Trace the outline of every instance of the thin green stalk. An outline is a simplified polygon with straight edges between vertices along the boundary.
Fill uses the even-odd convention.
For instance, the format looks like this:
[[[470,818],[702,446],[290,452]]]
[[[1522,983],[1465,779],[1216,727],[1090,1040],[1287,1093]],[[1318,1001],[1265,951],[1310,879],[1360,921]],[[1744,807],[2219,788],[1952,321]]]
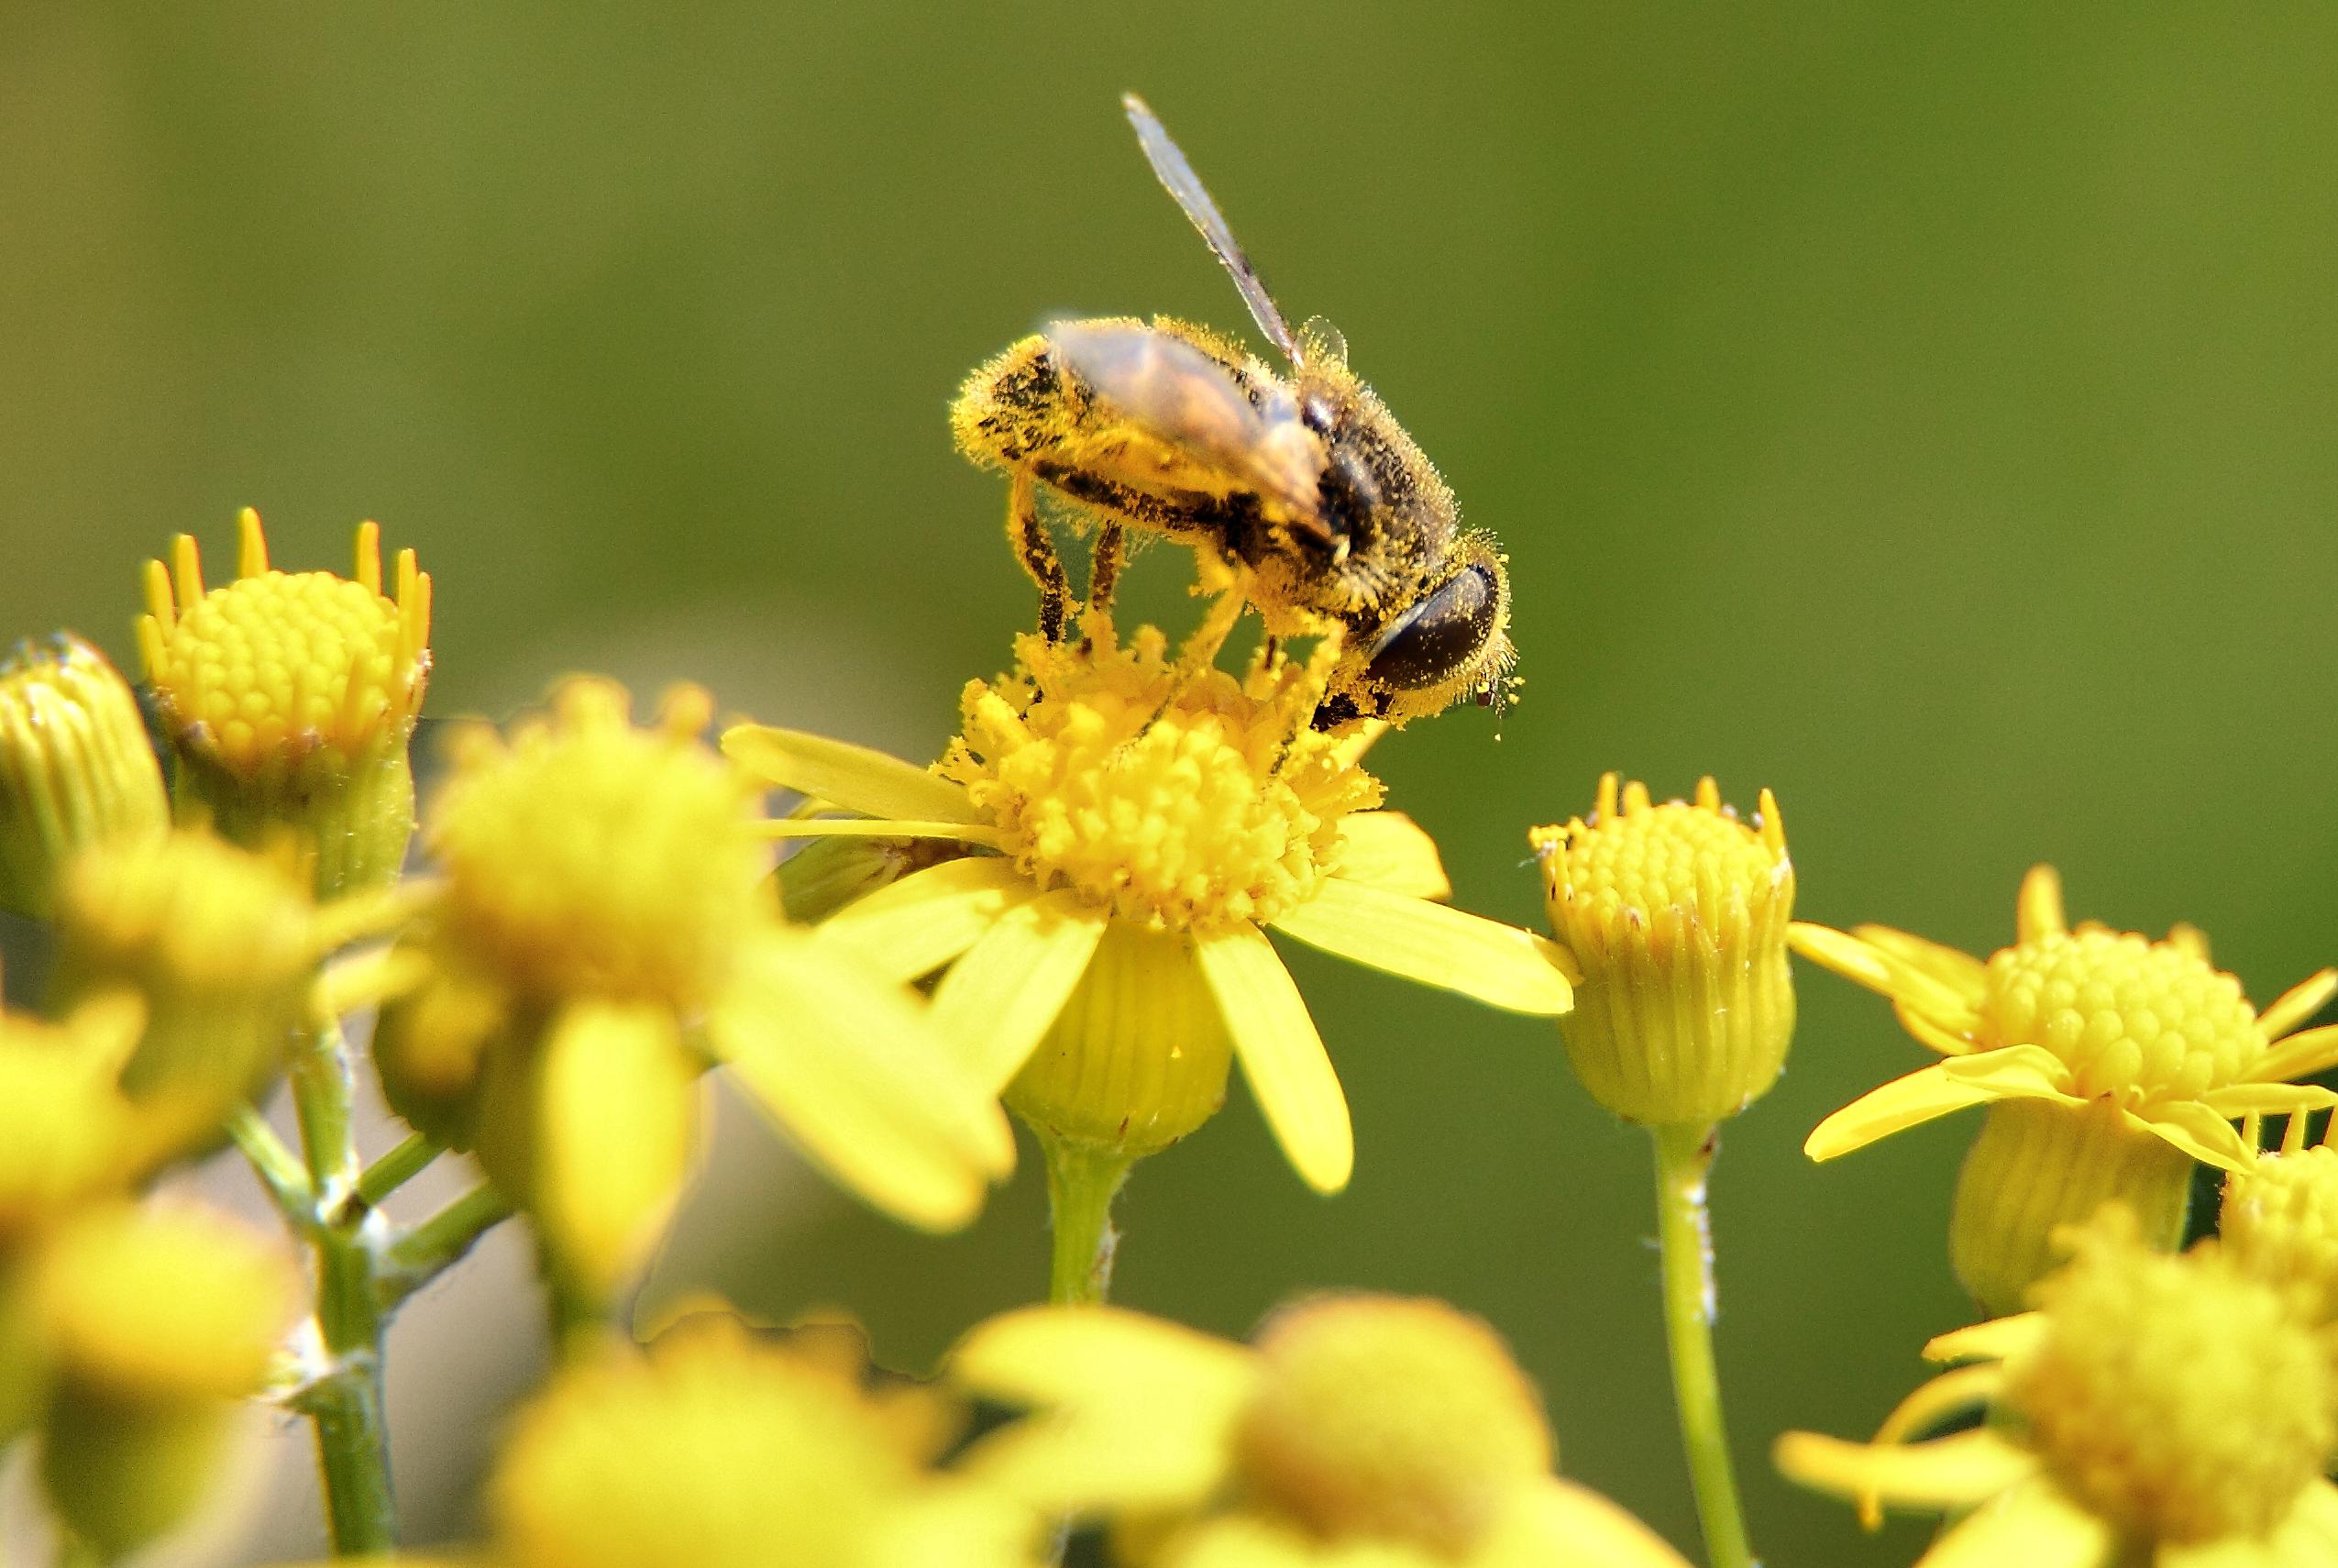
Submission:
[[[1111,1208],[1132,1162],[1119,1153],[1041,1133],[1040,1140],[1045,1158],[1053,1238],[1049,1301],[1057,1304],[1101,1304],[1108,1297],[1119,1234],[1111,1220]]]
[[[492,1187],[482,1184],[448,1203],[436,1213],[402,1232],[386,1250],[375,1281],[377,1298],[385,1315],[459,1261],[487,1231],[512,1213],[511,1206]]]
[[[354,1078],[338,1021],[325,1021],[295,1032],[289,1072],[303,1137],[304,1160],[320,1212],[313,1240],[318,1264],[317,1320],[328,1365],[299,1401],[314,1426],[336,1551],[347,1556],[385,1552],[396,1545],[395,1514],[390,1477],[381,1350],[384,1321],[376,1296],[373,1253],[365,1229],[372,1209],[358,1194],[358,1165],[350,1126]]]
[[[1715,1304],[1706,1182],[1717,1146],[1716,1127],[1691,1125],[1652,1128],[1656,1165],[1665,1319],[1680,1425],[1711,1568],[1752,1568],[1755,1562],[1748,1537],[1726,1435],[1712,1332]]]
[[[231,1114],[226,1128],[285,1221],[299,1234],[306,1235],[316,1225],[315,1195],[302,1159],[282,1142],[253,1106],[247,1104]]]
[[[403,1186],[427,1167],[442,1152],[438,1144],[421,1132],[414,1132],[367,1167],[358,1178],[356,1190],[359,1198],[368,1206],[378,1207]]]

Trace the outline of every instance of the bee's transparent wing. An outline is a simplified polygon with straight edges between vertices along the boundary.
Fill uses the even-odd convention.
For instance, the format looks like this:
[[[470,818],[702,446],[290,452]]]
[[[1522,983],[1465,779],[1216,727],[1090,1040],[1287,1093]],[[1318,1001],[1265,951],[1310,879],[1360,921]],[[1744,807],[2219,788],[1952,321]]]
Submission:
[[[1195,173],[1185,155],[1144,101],[1133,93],[1123,96],[1124,108],[1156,176],[1200,233],[1232,279],[1263,334],[1295,367],[1302,362],[1302,348],[1217,206]]]
[[[1300,421],[1287,389],[1273,381],[1263,405],[1255,403],[1223,364],[1178,337],[1134,322],[1059,321],[1047,325],[1043,334],[1063,363],[1117,414],[1156,441],[1241,487],[1254,490],[1298,519],[1312,520],[1323,463],[1320,443]]]

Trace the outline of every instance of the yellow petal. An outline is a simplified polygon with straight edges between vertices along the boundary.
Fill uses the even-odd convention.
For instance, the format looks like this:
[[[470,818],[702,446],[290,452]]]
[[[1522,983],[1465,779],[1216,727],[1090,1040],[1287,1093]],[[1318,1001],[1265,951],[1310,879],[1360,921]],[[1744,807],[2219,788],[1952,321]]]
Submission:
[[[990,923],[987,932],[948,969],[933,994],[932,1021],[970,1076],[995,1094],[1014,1077],[1062,1010],[1101,941],[1108,916],[1082,902],[1072,889],[1059,889],[1015,905]]]
[[[2020,1044],[1951,1058],[1939,1064],[1940,1070],[1954,1082],[1988,1089],[1992,1099],[2044,1099],[2075,1106],[2085,1102],[2068,1092],[2070,1080],[2069,1067],[2051,1052],[2038,1045]]]
[[[1792,922],[1788,929],[1790,945],[1801,955],[1880,994],[1892,997],[1892,968],[1880,951],[1853,934],[1812,922]]]
[[[1340,820],[1338,874],[1347,879],[1393,893],[1439,900],[1450,898],[1451,889],[1434,840],[1404,812],[1384,810],[1351,813]]]
[[[1242,1347],[1145,1316],[1108,1307],[1026,1309],[994,1319],[971,1331],[948,1358],[948,1376],[962,1386],[993,1398],[1042,1408],[978,1444],[967,1462],[971,1474],[1048,1510],[1191,1506],[1218,1489],[1229,1466],[1229,1434],[1255,1382],[1254,1360]]]
[[[2270,1047],[2251,1068],[2250,1077],[2258,1081],[2287,1081],[2321,1073],[2338,1063],[2338,1024],[2331,1024],[2290,1035]]]
[[[942,838],[996,847],[1002,840],[997,829],[982,824],[886,818],[791,817],[762,820],[755,824],[758,835],[777,840],[845,837],[883,838]]]
[[[2149,1132],[2198,1161],[2228,1171],[2245,1170],[2253,1158],[2252,1151],[2222,1116],[2199,1101],[2173,1101],[2126,1113],[2128,1125]]]
[[[1897,929],[1877,925],[1863,924],[1854,928],[1852,934],[1883,954],[1896,966],[1923,973],[1971,1001],[1977,1001],[1984,992],[1986,966],[1980,959],[1961,951]]]
[[[543,1044],[533,1211],[560,1260],[596,1299],[604,1299],[625,1281],[657,1242],[691,1170],[699,1117],[698,1063],[684,1050],[669,1013],[656,1008],[580,1003],[565,1009]]]
[[[1572,992],[1554,943],[1527,932],[1443,905],[1332,877],[1321,881],[1314,897],[1274,922],[1275,929],[1345,958],[1413,980],[1451,990],[1507,1010],[1544,1016],[1564,1013],[1572,1007]]]
[[[2025,875],[2017,896],[2016,933],[2018,942],[2027,944],[2067,933],[2068,925],[2059,874],[2052,865],[2041,864],[2033,867]]]
[[[2338,1093],[2317,1086],[2279,1083],[2239,1083],[2211,1090],[2200,1095],[2199,1101],[2222,1120],[2236,1120],[2244,1116],[2279,1115],[2330,1108],[2338,1104]]]
[[[1971,1036],[1946,1029],[1903,1001],[1895,1000],[1893,1004],[1894,1016],[1904,1029],[1920,1043],[1945,1056],[1969,1055],[1981,1048]]]
[[[2006,1375],[2001,1364],[1986,1364],[1962,1366],[1927,1381],[1896,1406],[1880,1425],[1870,1443],[1876,1446],[1900,1446],[1923,1436],[1955,1417],[1986,1408],[2002,1388]],[[1858,1498],[1860,1521],[1869,1529],[1880,1529],[1882,1519],[1881,1499],[1872,1492]]]
[[[1935,1362],[2002,1360],[2028,1350],[2045,1334],[2047,1325],[2043,1314],[2033,1311],[2000,1318],[1941,1334],[1926,1343],[1922,1352],[1925,1359]]]
[[[1197,951],[1205,975],[1219,1003],[1246,1077],[1265,1117],[1296,1171],[1318,1192],[1331,1193],[1343,1189],[1352,1172],[1354,1140],[1345,1097],[1301,995],[1270,941],[1254,927],[1243,925],[1223,933],[1197,939]]]
[[[847,955],[789,933],[772,933],[756,943],[732,993],[709,1015],[708,1039],[750,1092],[819,1165],[872,1202],[911,1224],[934,1231],[961,1227],[979,1209],[988,1178],[1012,1167],[1011,1133],[991,1094],[965,1073],[911,992],[864,969]]]
[[[1998,1096],[1984,1087],[1950,1078],[1943,1069],[1946,1064],[1935,1064],[1880,1086],[1824,1120],[1807,1138],[1803,1153],[1815,1162],[1834,1159],[1882,1138],[1968,1106],[1990,1101]]]
[[[1920,1562],[1919,1568],[2108,1568],[2117,1561],[2113,1533],[2106,1524],[2074,1506],[2043,1479],[2035,1479],[2004,1494],[1947,1530]]]
[[[979,820],[963,788],[905,761],[876,750],[807,733],[769,726],[736,725],[723,733],[721,743],[723,753],[760,779],[867,816],[968,823]]]
[[[2276,1040],[2318,1012],[2338,990],[2338,969],[2325,968],[2290,988],[2266,1008],[2259,1017],[2259,1025],[2269,1040]]]
[[[2328,1568],[2338,1562],[2338,1491],[2327,1479],[2310,1482],[2290,1512],[2264,1540],[2238,1539],[2190,1548],[2161,1548],[2158,1568]]]
[[[978,856],[950,860],[915,872],[848,905],[815,929],[819,941],[846,944],[874,967],[902,980],[922,977],[965,952],[1009,910],[1036,896],[1037,889],[1006,858]]]
[[[1875,1445],[1847,1441],[1817,1433],[1789,1431],[1775,1445],[1774,1459],[1780,1472],[1800,1485],[1855,1502],[1872,1495],[1889,1505],[1929,1512],[1970,1507],[2017,1484],[2037,1468],[2035,1457],[1984,1429],[1912,1445]],[[2007,1562],[2026,1562],[2013,1556]]]
[[[1556,1476],[1522,1489],[1514,1505],[1489,1540],[1467,1559],[1471,1568],[1688,1568],[1686,1561],[1656,1533],[1624,1508],[1591,1489]]]

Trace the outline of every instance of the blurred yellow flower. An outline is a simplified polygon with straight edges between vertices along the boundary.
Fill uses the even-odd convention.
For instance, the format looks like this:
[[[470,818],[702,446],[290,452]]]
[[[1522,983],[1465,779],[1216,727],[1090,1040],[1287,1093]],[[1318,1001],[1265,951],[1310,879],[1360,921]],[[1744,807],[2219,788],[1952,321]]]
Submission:
[[[1736,1114],[1776,1081],[1791,1042],[1796,1011],[1785,940],[1796,886],[1779,808],[1766,789],[1751,825],[1723,805],[1714,778],[1701,779],[1694,801],[1652,804],[1645,785],[1604,775],[1592,817],[1532,831],[1529,841],[1543,864],[1551,929],[1580,971],[1573,1009],[1559,1024],[1575,1072],[1594,1098],[1625,1119],[1650,1126],[1705,1126]]]
[[[2338,1490],[2321,1474],[2338,1439],[2338,1392],[2328,1343],[2276,1288],[2241,1270],[2208,1242],[2180,1256],[2153,1253],[2139,1242],[2130,1215],[2117,1209],[2082,1234],[2075,1261],[2040,1287],[2040,1311],[1991,1322],[1936,1340],[1926,1353],[1936,1360],[1979,1360],[1926,1384],[1891,1416],[1872,1444],[1849,1443],[1807,1432],[1786,1433],[1776,1449],[1780,1468],[1799,1483],[1856,1501],[1871,1527],[1885,1505],[1960,1516],[1922,1561],[1923,1568],[2017,1563],[2026,1568],[2260,1568],[2338,1562]],[[1986,1426],[1928,1441],[1908,1441],[1976,1408],[1991,1414]]]
[[[168,830],[171,814],[162,776],[130,689],[100,652],[75,635],[61,633],[39,642],[21,642],[0,664],[0,907],[44,919],[51,914],[57,877],[78,850],[105,841],[153,839]]]
[[[697,1137],[697,1078],[711,1053],[828,1172],[899,1218],[932,1230],[961,1226],[979,1209],[988,1178],[1011,1165],[1011,1136],[995,1103],[948,1058],[908,989],[823,949],[779,917],[760,885],[769,857],[745,784],[695,738],[708,719],[708,699],[693,688],[670,693],[655,728],[632,727],[626,693],[611,682],[575,679],[555,690],[551,715],[520,723],[506,742],[482,724],[457,734],[451,776],[429,812],[425,842],[442,877],[409,955],[421,969],[417,988],[383,1010],[375,1054],[394,1106],[439,1142],[476,1150],[505,1193],[532,1211],[558,1256],[588,1293],[604,1296],[655,1241],[684,1181]]]
[[[1805,1144],[1812,1159],[1827,1160],[1967,1105],[1990,1104],[1991,1113],[1959,1176],[1951,1249],[1965,1286],[1992,1312],[2017,1310],[2024,1289],[2051,1267],[2051,1232],[2115,1198],[2134,1209],[2147,1241],[2166,1251],[2178,1242],[2192,1161],[2241,1170],[2252,1153],[2229,1123],[2247,1114],[2301,1110],[2332,1103],[2330,1091],[2290,1082],[2338,1064],[2338,1024],[2290,1033],[2338,990],[2338,970],[2323,969],[2257,1013],[2233,976],[2214,969],[2200,933],[2180,925],[2161,942],[2066,919],[2058,878],[2043,865],[2025,878],[2017,904],[2017,941],[1983,961],[1892,929],[1863,925],[1847,933],[1800,922],[1792,931],[1796,951],[1891,999],[1902,1024],[1945,1060],[1884,1085],[1822,1121]]]
[[[151,560],[146,577],[147,611],[136,626],[155,702],[181,764],[179,788],[226,837],[256,848],[291,826],[314,853],[319,892],[384,884],[397,875],[414,824],[414,789],[407,750],[430,669],[431,580],[409,548],[397,555],[392,597],[385,596],[377,524],[358,528],[353,579],[321,570],[292,574],[271,569],[259,514],[248,507],[239,514],[239,563],[236,579],[206,592],[193,536],[174,538],[171,568]]]
[[[2218,1225],[2219,1245],[2237,1267],[2295,1295],[2301,1310],[2319,1322],[2338,1324],[2338,1150],[2330,1141],[2338,1132],[2338,1119],[2330,1124],[2321,1143],[2305,1144],[2306,1118],[2291,1117],[2279,1152],[2259,1154],[2246,1167],[2227,1176]]]
[[[824,945],[859,953],[906,979],[944,969],[933,997],[935,1021],[993,1090],[1008,1090],[1055,1030],[1054,1051],[1081,1061],[1037,1067],[1016,1108],[1073,1141],[1115,1143],[1123,1120],[1132,1130],[1117,1152],[1138,1154],[1175,1140],[1215,1108],[1223,1069],[1222,1031],[1287,1154],[1308,1184],[1327,1193],[1345,1186],[1353,1164],[1347,1103],[1302,997],[1263,932],[1269,927],[1349,959],[1517,1011],[1553,1015],[1570,1005],[1565,971],[1544,939],[1437,903],[1450,890],[1432,843],[1408,818],[1379,808],[1382,787],[1358,762],[1376,729],[1338,739],[1309,728],[1327,666],[1274,659],[1240,679],[1194,659],[1172,659],[1162,633],[1146,627],[1122,645],[1108,614],[1090,612],[1074,642],[1020,638],[1015,673],[965,689],[962,732],[932,771],[847,744],[782,729],[741,725],[723,736],[724,750],[759,778],[866,820],[792,820],[775,833],[953,840],[983,851],[914,870],[844,909],[819,928]],[[1148,1025],[1135,1040],[1122,1021],[1164,1012],[1191,1021],[1189,1033]],[[1127,1084],[1108,1108],[1070,1085]],[[1099,950],[1113,956],[1109,981],[1096,969]]]
[[[1375,1296],[1332,1296],[1299,1302],[1272,1316],[1249,1349],[1117,1308],[1053,1306],[1011,1312],[976,1328],[951,1355],[950,1375],[975,1393],[1036,1408],[1030,1416],[980,1440],[966,1459],[968,1472],[1052,1512],[1107,1518],[1119,1526],[1123,1556],[1148,1568],[1186,1568],[1237,1562],[1259,1568],[1368,1563],[1385,1568],[1682,1568],[1682,1560],[1655,1535],[1605,1498],[1550,1474],[1556,1450],[1535,1391],[1485,1323],[1439,1302]]]

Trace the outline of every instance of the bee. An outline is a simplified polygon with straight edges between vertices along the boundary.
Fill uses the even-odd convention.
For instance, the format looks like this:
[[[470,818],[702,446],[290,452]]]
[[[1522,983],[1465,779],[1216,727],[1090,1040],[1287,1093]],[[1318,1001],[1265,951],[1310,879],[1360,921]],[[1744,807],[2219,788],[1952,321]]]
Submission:
[[[1142,100],[1130,94],[1122,102],[1152,169],[1230,275],[1258,328],[1288,367],[1277,367],[1219,333],[1168,317],[1057,320],[981,367],[965,383],[951,412],[957,446],[974,463],[1009,475],[1008,536],[1039,589],[1042,634],[1060,640],[1074,600],[1064,568],[1038,510],[1042,486],[1096,523],[1087,604],[1108,604],[1131,531],[1174,538],[1214,563],[1261,616],[1270,638],[1340,632],[1342,650],[1314,722],[1326,730],[1361,718],[1401,722],[1439,712],[1463,697],[1498,707],[1510,685],[1509,591],[1503,556],[1489,535],[1462,529],[1451,490],[1377,396],[1351,371],[1340,336],[1318,318],[1293,332],[1180,149]]]

